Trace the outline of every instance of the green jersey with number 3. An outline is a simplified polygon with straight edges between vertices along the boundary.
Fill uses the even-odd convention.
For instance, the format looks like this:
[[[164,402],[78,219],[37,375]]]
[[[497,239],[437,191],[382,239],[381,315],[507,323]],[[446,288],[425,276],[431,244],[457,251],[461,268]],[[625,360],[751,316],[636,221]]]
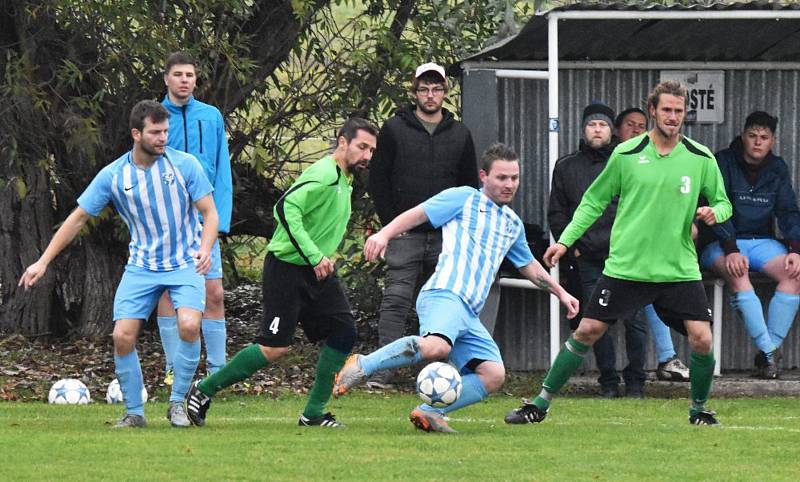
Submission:
[[[696,252],[691,235],[691,228],[701,193],[708,200],[718,223],[726,220],[732,215],[732,207],[726,195],[723,180],[714,156],[708,148],[684,136],[668,155],[659,155],[649,135],[645,133],[618,145],[609,159],[606,167],[587,190],[570,223],[562,234],[558,242],[569,247],[589,228],[615,196],[620,196],[610,240],[610,251],[603,273],[610,277],[634,281],[657,282],[689,281],[701,279]]]

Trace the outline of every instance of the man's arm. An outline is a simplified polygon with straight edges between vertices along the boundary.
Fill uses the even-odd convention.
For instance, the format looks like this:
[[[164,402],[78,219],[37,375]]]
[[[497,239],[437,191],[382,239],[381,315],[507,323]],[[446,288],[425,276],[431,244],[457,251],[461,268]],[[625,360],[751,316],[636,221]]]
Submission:
[[[65,247],[69,245],[91,216],[82,207],[77,207],[62,224],[53,237],[44,252],[37,261],[28,267],[21,277],[18,286],[23,286],[26,290],[30,288],[43,277],[49,264]]]
[[[570,221],[572,214],[563,181],[563,163],[560,167],[558,163],[554,169],[548,207],[548,224],[555,240],[559,238]]]
[[[194,254],[196,269],[197,272],[203,275],[207,274],[211,267],[211,258],[210,254],[218,234],[219,220],[213,197],[210,193],[195,202],[195,205],[201,213],[203,221],[200,248],[198,252]]]
[[[228,233],[230,229],[233,199],[233,191],[231,167],[231,163],[224,121],[220,113],[218,111],[217,129],[216,136],[217,134],[218,151],[216,157],[216,175],[214,181],[214,197],[219,219],[219,232],[224,233]]]
[[[557,297],[567,310],[567,317],[571,319],[576,316],[579,310],[579,304],[578,300],[564,290],[547,272],[536,260],[519,269],[521,274],[539,288],[548,291]]]
[[[384,124],[379,133],[377,140],[376,149],[370,162],[368,186],[368,192],[373,202],[377,214],[383,226],[388,225],[396,215],[393,199],[393,191],[392,174],[396,149],[394,138],[388,126]]]
[[[471,134],[465,125],[466,135],[466,141],[460,162],[458,184],[460,186],[479,187],[479,179],[476,155],[474,144]]]
[[[385,250],[388,243],[394,237],[428,221],[428,217],[421,205],[419,205],[406,211],[399,215],[377,233],[369,237],[365,244],[364,250],[365,258],[369,261],[375,260],[378,256],[384,257]]]

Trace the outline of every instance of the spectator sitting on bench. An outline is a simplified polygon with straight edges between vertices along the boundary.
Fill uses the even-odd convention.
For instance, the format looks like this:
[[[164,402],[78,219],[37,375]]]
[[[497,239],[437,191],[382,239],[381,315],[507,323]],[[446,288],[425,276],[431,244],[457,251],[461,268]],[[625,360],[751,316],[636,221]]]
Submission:
[[[760,351],[755,359],[756,376],[770,379],[779,378],[778,349],[791,327],[800,302],[800,216],[789,170],[784,159],[772,153],[778,119],[765,112],[757,111],[747,116],[743,132],[725,149],[716,154],[727,192],[733,207],[733,214],[730,220],[713,228],[717,241],[707,246],[701,254],[701,267],[711,269],[723,277],[733,291],[732,304],[740,313],[749,334]],[[749,277],[749,270],[761,272],[778,283],[775,293],[769,304],[766,323],[761,301],[756,295]],[[774,217],[789,247],[775,239]]]

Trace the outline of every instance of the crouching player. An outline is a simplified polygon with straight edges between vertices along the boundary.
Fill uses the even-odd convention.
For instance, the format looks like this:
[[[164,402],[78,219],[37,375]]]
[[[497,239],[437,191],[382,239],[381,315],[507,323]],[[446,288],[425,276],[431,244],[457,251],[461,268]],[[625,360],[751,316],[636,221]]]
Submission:
[[[534,258],[526,241],[522,222],[509,206],[519,185],[520,166],[517,154],[504,144],[493,144],[481,157],[482,168],[479,174],[484,188],[460,187],[448,189],[396,217],[393,221],[367,240],[364,251],[368,261],[383,255],[389,240],[427,221],[435,227],[442,227],[443,247],[435,272],[423,287],[416,304],[420,322],[420,335],[401,338],[368,355],[352,354],[335,379],[334,396],[341,396],[375,372],[412,365],[424,360],[448,359],[461,371],[463,386],[461,396],[451,405],[439,410],[424,404],[411,411],[410,420],[418,428],[426,431],[455,432],[448,424],[444,415],[478,402],[503,385],[505,370],[497,345],[480,321],[478,316],[503,258],[507,256],[525,277],[541,288],[555,294],[566,308],[570,319],[578,313],[578,301],[557,284]]]

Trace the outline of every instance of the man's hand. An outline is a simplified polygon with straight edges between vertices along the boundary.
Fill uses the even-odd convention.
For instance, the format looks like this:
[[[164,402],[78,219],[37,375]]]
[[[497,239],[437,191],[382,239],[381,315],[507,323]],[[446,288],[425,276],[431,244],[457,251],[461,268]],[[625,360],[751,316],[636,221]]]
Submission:
[[[334,265],[328,258],[323,256],[319,263],[314,267],[314,272],[316,277],[318,281],[322,281],[329,276],[334,272]]]
[[[739,278],[746,275],[749,269],[749,260],[739,252],[733,252],[725,256],[725,267],[728,274],[734,278]]]
[[[708,206],[697,207],[696,214],[696,218],[702,221],[707,225],[712,226],[717,223],[715,214],[712,208]]]
[[[564,305],[567,310],[567,315],[568,319],[574,318],[578,313],[580,308],[579,301],[574,297],[565,291],[561,297],[559,298],[561,303]]]
[[[791,278],[796,279],[800,278],[800,254],[796,253],[790,253],[786,255],[784,265],[784,269],[789,272]]]
[[[367,261],[374,261],[379,257],[383,259],[385,256],[385,251],[389,240],[379,231],[368,238],[364,247],[364,254]]]
[[[550,246],[549,246],[544,255],[543,258],[545,262],[550,268],[554,267],[560,258],[567,252],[567,248],[564,244],[556,243]]]
[[[204,276],[210,271],[211,265],[211,258],[210,253],[206,252],[202,250],[198,250],[193,256],[195,264],[196,271],[200,274]]]
[[[18,286],[23,286],[25,290],[29,289],[44,276],[48,265],[39,260],[28,267],[20,278]]]

